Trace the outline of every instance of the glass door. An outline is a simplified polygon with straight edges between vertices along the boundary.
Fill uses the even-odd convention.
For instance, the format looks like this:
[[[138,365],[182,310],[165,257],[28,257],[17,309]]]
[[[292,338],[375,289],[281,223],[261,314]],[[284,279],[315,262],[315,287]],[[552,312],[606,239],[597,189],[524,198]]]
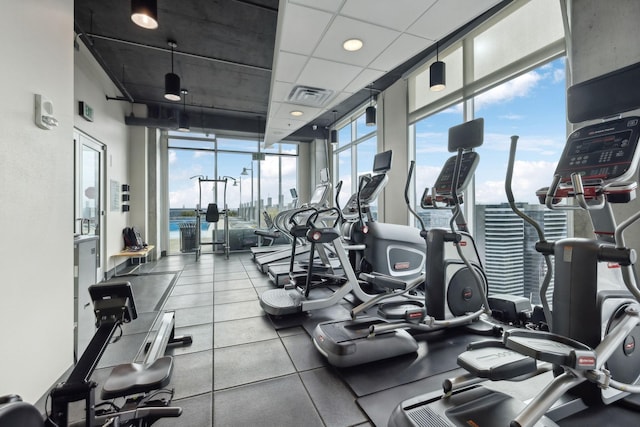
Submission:
[[[75,138],[76,160],[76,178],[75,219],[74,232],[76,236],[98,236],[96,259],[97,264],[96,281],[102,280],[103,272],[103,266],[101,262],[103,223],[102,219],[104,214],[103,207],[102,157],[104,149],[103,145],[85,135],[77,133]]]

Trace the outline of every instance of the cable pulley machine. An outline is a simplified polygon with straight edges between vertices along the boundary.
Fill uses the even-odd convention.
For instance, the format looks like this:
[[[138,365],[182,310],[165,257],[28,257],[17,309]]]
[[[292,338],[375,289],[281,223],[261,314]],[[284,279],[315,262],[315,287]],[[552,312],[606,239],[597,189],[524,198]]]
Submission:
[[[227,183],[230,178],[235,182],[234,178],[226,176],[216,179],[211,179],[207,177],[197,176],[199,188],[199,201],[196,207],[196,261],[199,259],[202,245],[222,245],[225,258],[229,259],[230,246],[229,243],[229,227],[228,216],[229,212],[226,199],[227,189]],[[202,210],[202,184],[209,182],[213,183],[217,190],[217,183],[223,183],[224,187],[223,194],[223,209],[220,210],[217,203],[209,203],[206,210]],[[203,243],[201,239],[201,224],[203,214],[206,222],[216,224],[216,228],[213,233],[211,242]],[[217,224],[220,220],[222,216],[224,222],[223,229],[223,240],[217,240]]]

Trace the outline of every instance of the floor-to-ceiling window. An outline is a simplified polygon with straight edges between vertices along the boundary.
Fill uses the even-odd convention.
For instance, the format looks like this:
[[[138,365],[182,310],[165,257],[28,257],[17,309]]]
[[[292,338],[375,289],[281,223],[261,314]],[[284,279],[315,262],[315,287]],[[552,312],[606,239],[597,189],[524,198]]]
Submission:
[[[342,180],[343,184],[338,200],[343,207],[351,195],[356,192],[359,179],[362,175],[370,174],[372,170],[374,157],[377,151],[377,145],[376,126],[366,126],[365,121],[365,112],[360,112],[338,127],[338,142],[334,146],[334,179],[336,183]],[[372,215],[377,219],[377,201],[371,204]]]
[[[441,51],[440,57],[447,65],[447,89],[441,92],[429,92],[429,63],[409,77],[410,140],[416,163],[416,200],[420,200],[424,188],[432,185],[445,159],[453,154],[447,152],[447,134],[450,127],[475,118],[484,118],[484,144],[477,149],[481,159],[473,183],[466,195],[468,218],[485,264],[491,293],[508,293],[526,296],[538,303],[538,287],[545,268],[541,256],[532,249],[538,235],[510,210],[507,204],[504,183],[511,135],[518,134],[520,139],[513,186],[518,206],[542,225],[549,239],[567,236],[569,219],[566,212],[548,210],[536,202],[535,190],[549,184],[566,136],[564,34],[559,4],[555,2],[524,1],[512,5],[508,13],[502,14]],[[441,212],[418,210],[430,227],[448,225]],[[511,34],[507,40],[503,34]]]
[[[462,112],[459,104],[420,120],[411,126],[410,131],[415,141],[414,145],[416,166],[414,172],[417,204],[416,211],[424,222],[427,228],[448,226],[451,213],[450,209],[423,209],[420,205],[420,200],[425,191],[431,191],[442,168],[447,159],[454,154],[447,151],[448,128],[462,123]]]
[[[218,137],[214,138],[201,134],[170,132],[168,140],[169,209],[170,215],[169,234],[170,238],[169,253],[191,252],[197,242],[190,237],[196,232],[195,226],[198,207],[201,212],[206,210],[209,203],[216,203],[220,212],[226,212],[217,223],[207,223],[201,214],[200,233],[203,251],[222,248],[214,243],[224,240],[224,221],[228,221],[230,250],[244,250],[259,243],[254,229],[264,227],[263,210],[272,215],[292,205],[291,188],[296,188],[297,176],[297,144],[277,144],[268,148],[261,147],[257,140],[253,140]]]
[[[515,215],[508,206],[504,185],[511,135],[519,135],[519,140],[512,185],[514,196],[519,208],[542,225],[548,239],[553,241],[567,236],[567,211],[551,211],[539,203],[535,190],[550,185],[556,165],[564,147],[566,131],[565,92],[565,59],[560,58],[528,72],[476,97],[474,101],[475,115],[485,119],[485,142],[480,149],[481,161],[476,172],[475,189],[476,208],[475,213],[476,239],[484,255],[485,267],[492,292],[518,294],[539,302],[538,289],[544,264],[543,260],[533,249],[538,237],[534,230]]]

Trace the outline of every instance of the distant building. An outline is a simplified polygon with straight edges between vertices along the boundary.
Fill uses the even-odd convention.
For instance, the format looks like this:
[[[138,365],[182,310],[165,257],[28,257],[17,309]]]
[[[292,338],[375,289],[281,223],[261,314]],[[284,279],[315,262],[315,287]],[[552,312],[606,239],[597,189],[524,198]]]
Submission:
[[[451,209],[444,208],[442,209],[434,209],[422,210],[417,212],[420,217],[424,222],[427,229],[434,228],[449,228],[450,226],[449,222],[452,215]]]
[[[535,251],[535,244],[538,240],[538,235],[535,229],[515,214],[507,203],[491,205],[479,205],[475,208],[477,213],[475,239],[483,260],[486,274],[488,278],[490,294],[506,293],[530,298],[533,303],[540,303],[539,290],[545,271],[544,259]],[[567,237],[567,214],[563,211],[549,211],[541,205],[531,205],[527,203],[519,203],[516,207],[542,225],[547,240],[552,241]],[[551,295],[553,288],[553,278],[546,295]]]

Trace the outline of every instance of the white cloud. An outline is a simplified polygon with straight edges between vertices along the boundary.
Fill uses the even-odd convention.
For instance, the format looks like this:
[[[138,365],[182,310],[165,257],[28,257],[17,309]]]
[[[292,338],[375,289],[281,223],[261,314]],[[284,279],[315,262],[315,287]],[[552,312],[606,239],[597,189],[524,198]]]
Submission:
[[[415,172],[416,193],[419,198],[424,191],[425,188],[432,188],[442,168],[441,166],[421,166],[417,165]]]
[[[559,69],[554,69],[553,72],[553,83],[565,82],[565,71],[564,67]]]
[[[503,115],[499,116],[500,119],[511,120],[520,120],[524,119],[524,117],[523,115],[515,114],[505,114],[507,115]]]
[[[528,161],[516,161],[514,167],[512,187],[514,196],[516,202],[522,202],[537,203],[538,201],[535,194],[537,190],[550,184],[557,162],[537,161],[532,162]],[[504,180],[488,180],[476,183],[476,198],[477,202],[483,204],[500,203],[506,201],[506,195],[504,185]]]
[[[559,157],[564,147],[564,140],[556,140],[549,136],[526,135],[528,136],[518,139],[517,152],[523,151],[556,158]],[[486,133],[483,145],[480,149],[481,154],[483,150],[500,151],[508,151],[511,143],[511,135],[494,133]]]
[[[479,95],[475,98],[475,107],[476,111],[494,104],[507,102],[514,99],[528,96],[539,82],[544,78],[538,71],[531,71],[506,82],[486,92]]]

